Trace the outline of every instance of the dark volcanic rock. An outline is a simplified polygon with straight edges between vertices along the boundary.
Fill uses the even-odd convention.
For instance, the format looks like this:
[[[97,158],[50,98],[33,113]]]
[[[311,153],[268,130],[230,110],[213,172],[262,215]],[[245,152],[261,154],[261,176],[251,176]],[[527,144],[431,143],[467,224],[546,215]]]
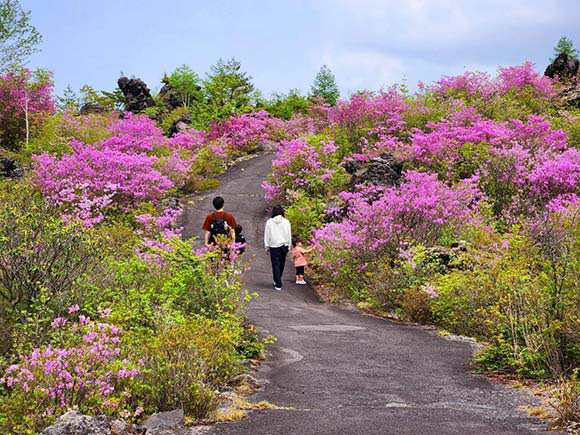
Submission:
[[[561,53],[546,69],[544,75],[553,78],[558,77],[565,80],[576,76],[580,65],[579,60],[573,57],[567,56],[569,55],[565,53]]]
[[[177,92],[170,83],[165,82],[160,91],[159,90],[159,95],[166,109],[170,112],[180,107],[184,107],[182,99],[178,91]],[[191,104],[194,104],[199,101],[199,95],[191,95]],[[196,90],[197,92],[201,91],[201,87],[196,85]]]
[[[58,418],[56,422],[51,426],[42,431],[40,435],[131,435],[140,433],[134,430],[132,426],[120,420],[115,420],[108,416],[103,415],[95,416],[88,416],[80,414],[78,411],[69,411]]]
[[[164,105],[170,112],[179,107],[182,107],[182,103],[180,98],[178,94],[175,90],[169,83],[165,83],[159,92],[159,97],[161,98]]]
[[[126,77],[120,77],[117,83],[126,100],[125,106],[126,110],[134,113],[138,113],[149,107],[151,107],[155,105],[154,101],[146,84],[140,79],[130,79]]]
[[[171,136],[177,133],[187,130],[190,126],[192,122],[192,112],[186,112],[172,123],[169,133]]]
[[[368,184],[393,186],[397,185],[401,177],[402,169],[402,163],[396,160],[392,155],[384,153],[379,157],[370,160],[366,162],[362,161],[350,161],[345,164],[345,170],[352,175],[351,184],[351,188],[358,184]]]
[[[22,167],[21,169],[14,159],[6,157],[0,157],[0,177],[17,178],[23,175]]]
[[[435,268],[440,273],[446,273],[448,270],[453,269],[462,268],[463,266],[460,260],[460,254],[467,251],[468,245],[466,241],[461,240],[452,243],[450,247],[434,246],[427,249],[422,262],[423,266],[428,264]]]
[[[94,103],[86,103],[81,107],[80,112],[82,115],[93,114],[98,114],[105,113],[109,111],[109,109],[98,104]]]
[[[576,84],[575,85],[569,86],[563,89],[562,90],[560,96],[561,99],[566,105],[575,107],[580,109],[580,85]]]

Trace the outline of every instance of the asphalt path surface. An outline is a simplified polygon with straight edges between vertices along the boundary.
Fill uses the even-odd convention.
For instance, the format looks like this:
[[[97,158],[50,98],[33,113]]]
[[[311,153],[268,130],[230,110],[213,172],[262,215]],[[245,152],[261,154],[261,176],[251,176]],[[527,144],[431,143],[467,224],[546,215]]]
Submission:
[[[268,216],[261,185],[271,168],[272,154],[261,154],[230,169],[221,179],[221,187],[194,197],[183,208],[184,237],[203,237],[201,226],[206,214],[213,210],[211,201],[215,195],[224,196],[227,211],[231,212],[242,226],[249,245],[246,255],[256,257],[251,269],[243,276],[248,289],[260,293],[250,306],[248,317],[264,336],[270,334],[277,338],[277,343],[268,346],[268,356],[254,375],[265,384],[250,400],[263,400],[295,410],[267,410],[253,411],[243,420],[213,426],[208,432],[215,434],[477,434],[528,434],[541,432],[546,425],[539,420],[530,418],[519,407],[535,403],[533,398],[518,390],[508,388],[484,376],[471,373],[472,345],[463,341],[451,340],[419,327],[382,319],[362,313],[356,309],[319,302],[310,286],[294,285],[294,268],[289,254],[283,280],[283,291],[273,291],[269,258],[263,250],[263,228]]]

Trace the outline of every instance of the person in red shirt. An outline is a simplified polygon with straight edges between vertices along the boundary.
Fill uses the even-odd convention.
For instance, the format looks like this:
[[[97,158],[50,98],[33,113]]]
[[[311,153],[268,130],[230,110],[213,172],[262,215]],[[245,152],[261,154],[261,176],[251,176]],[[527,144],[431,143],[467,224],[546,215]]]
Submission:
[[[205,245],[209,250],[214,249],[217,243],[215,237],[219,235],[225,235],[234,241],[235,235],[234,227],[238,226],[233,215],[224,211],[224,199],[219,196],[213,199],[213,204],[215,211],[207,215],[202,228],[205,232]]]

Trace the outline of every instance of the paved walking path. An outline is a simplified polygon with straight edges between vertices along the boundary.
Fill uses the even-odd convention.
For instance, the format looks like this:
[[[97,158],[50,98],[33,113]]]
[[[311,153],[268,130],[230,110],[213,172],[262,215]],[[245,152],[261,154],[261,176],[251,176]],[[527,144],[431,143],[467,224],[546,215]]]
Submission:
[[[226,210],[232,212],[243,227],[249,245],[248,254],[257,256],[252,268],[245,278],[249,289],[261,294],[250,306],[249,319],[264,334],[273,334],[278,340],[276,344],[268,346],[269,355],[256,375],[266,382],[265,388],[255,395],[255,400],[267,400],[277,405],[294,406],[295,410],[268,410],[254,411],[244,420],[215,426],[209,433],[222,434],[423,434],[444,435],[449,434],[506,435],[538,433],[544,426],[540,421],[528,418],[527,413],[517,410],[518,406],[533,403],[532,399],[519,391],[506,388],[470,371],[472,348],[467,343],[445,339],[421,328],[372,317],[353,309],[320,303],[309,286],[296,286],[292,281],[294,270],[289,257],[284,278],[284,291],[273,292],[269,260],[262,249],[263,227],[267,217],[261,184],[270,170],[272,155],[264,154],[239,164],[222,177],[222,187],[204,194],[184,209],[184,233],[186,237],[201,236],[201,225],[206,214],[212,210],[211,200],[218,193],[226,199]]]

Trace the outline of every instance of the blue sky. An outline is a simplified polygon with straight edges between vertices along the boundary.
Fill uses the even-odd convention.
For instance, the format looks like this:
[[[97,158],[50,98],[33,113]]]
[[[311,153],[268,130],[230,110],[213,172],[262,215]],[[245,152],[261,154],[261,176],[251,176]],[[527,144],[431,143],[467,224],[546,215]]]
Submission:
[[[413,90],[419,80],[429,83],[444,75],[459,74],[466,70],[495,72],[498,66],[516,65],[530,59],[542,73],[559,37],[566,34],[580,49],[580,0],[513,1],[452,0],[255,0],[237,1],[219,0],[20,0],[23,8],[31,11],[32,22],[43,36],[42,51],[31,58],[30,66],[52,70],[58,95],[69,84],[76,90],[86,83],[100,90],[113,90],[121,71],[126,75],[140,77],[154,90],[158,90],[163,74],[182,64],[189,64],[201,77],[218,58],[236,57],[253,77],[256,85],[267,97],[273,92],[297,88],[306,94],[320,65],[327,64],[334,73],[344,98],[358,89],[373,89],[404,82]]]

